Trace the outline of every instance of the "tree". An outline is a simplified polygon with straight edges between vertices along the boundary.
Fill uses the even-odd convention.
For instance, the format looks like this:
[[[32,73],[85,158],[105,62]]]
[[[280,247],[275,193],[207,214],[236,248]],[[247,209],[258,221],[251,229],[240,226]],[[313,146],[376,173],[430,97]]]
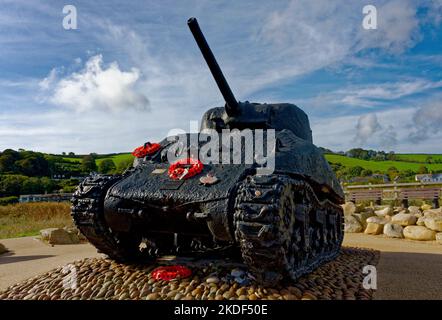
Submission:
[[[399,170],[395,167],[394,166],[390,167],[387,171],[387,174],[392,182],[398,175],[399,177]]]
[[[361,174],[364,169],[362,167],[358,166],[356,166],[348,168],[348,173],[350,177],[356,177],[361,176]]]
[[[98,171],[101,173],[110,173],[116,169],[116,166],[112,159],[105,159],[101,161],[98,166]]]
[[[81,170],[86,173],[89,173],[97,170],[96,162],[94,157],[90,155],[87,155],[83,157],[81,163]]]
[[[0,176],[0,196],[16,196],[20,195],[22,190],[22,186],[24,182],[28,177],[21,175],[3,175],[5,176]]]
[[[427,167],[422,165],[422,166],[419,167],[417,173],[420,174],[426,174],[428,173],[428,169]]]
[[[132,159],[126,159],[128,160],[124,160],[120,162],[119,161],[116,171],[116,173],[122,173],[128,168],[132,166],[133,162],[133,160]]]
[[[370,176],[374,173],[369,169],[364,169],[363,171],[362,169],[361,176],[365,177]]]

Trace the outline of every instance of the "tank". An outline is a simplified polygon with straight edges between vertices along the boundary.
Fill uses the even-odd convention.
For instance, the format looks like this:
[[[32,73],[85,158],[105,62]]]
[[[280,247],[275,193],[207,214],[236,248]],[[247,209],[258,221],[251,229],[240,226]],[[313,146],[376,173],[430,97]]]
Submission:
[[[320,149],[313,145],[308,117],[299,107],[289,103],[254,103],[237,101],[201,31],[196,18],[189,18],[188,25],[225,101],[225,105],[207,110],[202,118],[200,132],[167,137],[158,143],[148,142],[133,153],[137,156],[133,166],[120,175],[91,174],[78,187],[72,198],[72,217],[79,230],[99,251],[120,262],[146,261],[163,254],[190,255],[225,253],[241,257],[251,273],[259,283],[273,284],[283,279],[296,279],[338,256],[343,238],[343,211],[344,195],[339,183]],[[221,137],[226,130],[241,132],[248,130],[254,137],[259,131],[267,138],[272,132],[275,141],[271,154],[274,159],[273,171],[267,173],[259,161],[234,163],[200,162],[195,154],[195,146],[202,148],[208,131],[214,132]],[[222,147],[245,158],[248,146],[244,143],[235,146],[229,142]],[[178,160],[172,164],[168,159],[172,153]]]

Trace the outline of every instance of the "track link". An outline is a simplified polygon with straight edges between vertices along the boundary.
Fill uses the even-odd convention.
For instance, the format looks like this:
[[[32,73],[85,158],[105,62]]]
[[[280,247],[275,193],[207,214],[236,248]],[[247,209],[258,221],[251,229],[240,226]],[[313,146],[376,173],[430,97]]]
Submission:
[[[119,175],[108,175],[94,174],[87,177],[78,187],[72,198],[71,215],[76,225],[82,234],[101,252],[118,261],[124,262],[136,259],[139,255],[137,240],[115,234],[107,227],[104,219],[103,208],[104,200],[107,190],[122,177]]]
[[[309,273],[322,264],[335,258],[339,253],[343,237],[342,207],[327,200],[319,201],[308,182],[283,175],[273,175],[271,176],[249,176],[240,184],[235,202],[234,224],[235,228],[235,237],[239,244],[243,259],[257,280],[265,284],[273,284],[287,277],[294,280],[305,274]]]

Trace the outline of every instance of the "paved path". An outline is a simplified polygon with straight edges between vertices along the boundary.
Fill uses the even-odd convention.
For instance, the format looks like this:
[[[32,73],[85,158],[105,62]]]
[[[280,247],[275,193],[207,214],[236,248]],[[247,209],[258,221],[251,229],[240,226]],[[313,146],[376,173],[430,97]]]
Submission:
[[[381,236],[371,236],[363,234],[345,234],[344,245],[353,247],[370,248],[381,251],[380,261],[377,267],[378,277],[378,288],[375,294],[375,299],[442,299],[442,245],[431,242],[424,242],[385,238]],[[100,256],[90,244],[49,246],[31,237],[8,239],[0,240],[12,252],[0,255],[0,290],[6,289],[8,286],[68,263],[88,257],[95,257]]]
[[[357,247],[377,249],[381,252],[379,263],[377,267],[378,282],[377,283],[378,287],[373,298],[378,299],[442,299],[442,245],[434,242],[426,242],[386,238],[382,236],[373,236],[360,233],[358,234],[345,234],[344,245]]]
[[[52,269],[83,258],[100,256],[94,247],[89,244],[63,245],[50,246],[32,237],[22,237],[24,238],[2,239],[0,241],[10,252],[0,255],[0,291],[15,283],[22,281],[34,276],[48,271]]]

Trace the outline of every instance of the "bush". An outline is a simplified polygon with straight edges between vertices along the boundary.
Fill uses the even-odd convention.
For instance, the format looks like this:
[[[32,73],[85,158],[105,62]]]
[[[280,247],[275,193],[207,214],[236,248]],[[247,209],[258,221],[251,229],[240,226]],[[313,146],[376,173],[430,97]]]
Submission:
[[[6,205],[18,203],[19,198],[15,196],[11,196],[9,197],[4,197],[0,198],[0,206],[6,206]]]

